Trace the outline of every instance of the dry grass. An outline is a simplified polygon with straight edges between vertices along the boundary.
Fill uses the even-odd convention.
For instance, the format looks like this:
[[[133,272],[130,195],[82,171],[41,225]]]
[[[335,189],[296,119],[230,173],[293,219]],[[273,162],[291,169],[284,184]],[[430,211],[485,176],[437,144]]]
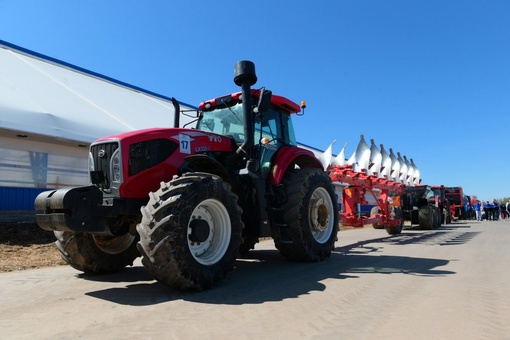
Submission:
[[[52,232],[45,231],[37,226],[35,223],[16,223],[2,222],[0,225],[0,272],[7,272],[53,266],[65,265],[65,263],[61,258],[58,251],[53,243],[55,239]]]

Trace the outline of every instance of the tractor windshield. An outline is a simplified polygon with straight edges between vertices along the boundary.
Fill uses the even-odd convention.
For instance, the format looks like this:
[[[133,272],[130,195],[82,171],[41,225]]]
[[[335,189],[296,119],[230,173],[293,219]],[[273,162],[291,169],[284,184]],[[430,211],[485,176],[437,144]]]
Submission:
[[[208,111],[202,112],[202,116],[198,123],[197,128],[204,131],[208,131],[224,135],[233,137],[237,143],[242,143],[244,140],[244,119],[242,107],[242,104],[233,105],[235,106],[218,108],[212,111]]]
[[[240,102],[232,106],[217,108],[213,110],[202,112],[202,116],[198,122],[197,129],[216,133],[227,136],[231,136],[237,143],[241,143],[245,141],[244,130],[244,119],[242,105]],[[278,146],[285,145],[297,145],[291,119],[289,114],[277,112],[272,108],[261,117],[255,116],[255,144],[261,143]]]

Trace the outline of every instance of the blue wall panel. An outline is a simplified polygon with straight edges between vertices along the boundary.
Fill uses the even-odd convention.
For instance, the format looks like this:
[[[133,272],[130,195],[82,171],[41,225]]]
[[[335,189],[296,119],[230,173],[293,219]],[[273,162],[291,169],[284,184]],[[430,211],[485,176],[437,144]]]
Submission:
[[[34,210],[34,201],[38,194],[49,189],[41,188],[24,188],[4,187],[0,187],[0,210]]]

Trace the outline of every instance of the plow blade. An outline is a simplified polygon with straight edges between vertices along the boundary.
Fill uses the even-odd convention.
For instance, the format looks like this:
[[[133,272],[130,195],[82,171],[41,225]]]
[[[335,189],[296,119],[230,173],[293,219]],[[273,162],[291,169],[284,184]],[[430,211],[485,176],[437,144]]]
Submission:
[[[361,135],[359,143],[355,151],[348,161],[348,164],[352,164],[354,171],[359,172],[367,172],[370,162],[371,149],[366,142],[363,135]]]
[[[346,143],[342,149],[339,155],[333,159],[327,170],[332,181],[342,186],[342,210],[340,217],[342,224],[356,227],[360,227],[366,224],[375,224],[384,226],[389,234],[397,234],[401,232],[403,225],[403,217],[400,205],[400,195],[404,193],[406,187],[420,184],[420,173],[412,159],[408,160],[406,156],[402,156],[400,152],[394,153],[393,149],[389,149],[389,155],[382,143],[379,150],[372,138],[370,147],[366,142],[362,134],[360,140],[353,154],[349,159],[345,160]],[[376,202],[377,212],[367,217],[362,215],[360,207],[368,203],[365,197],[369,193]],[[332,144],[326,153],[331,154]]]
[[[387,179],[390,179],[391,167],[391,159],[389,155],[382,144],[381,143],[381,148],[380,152],[382,157],[381,158],[381,170],[379,176],[379,177]]]

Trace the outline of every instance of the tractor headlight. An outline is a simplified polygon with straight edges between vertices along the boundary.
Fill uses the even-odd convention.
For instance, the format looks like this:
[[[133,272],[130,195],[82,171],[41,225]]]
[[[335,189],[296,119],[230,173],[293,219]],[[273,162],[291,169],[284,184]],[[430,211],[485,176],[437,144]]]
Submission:
[[[112,181],[118,183],[122,182],[122,171],[121,160],[120,151],[118,148],[113,154],[111,158],[111,163],[110,165],[112,177]]]
[[[93,157],[92,152],[89,152],[88,160],[88,164],[89,172],[91,172],[95,170],[95,166]]]
[[[95,168],[94,159],[92,153],[93,152],[89,152],[88,161],[88,166],[90,179],[91,183],[93,183],[92,176],[93,171],[94,173]]]

